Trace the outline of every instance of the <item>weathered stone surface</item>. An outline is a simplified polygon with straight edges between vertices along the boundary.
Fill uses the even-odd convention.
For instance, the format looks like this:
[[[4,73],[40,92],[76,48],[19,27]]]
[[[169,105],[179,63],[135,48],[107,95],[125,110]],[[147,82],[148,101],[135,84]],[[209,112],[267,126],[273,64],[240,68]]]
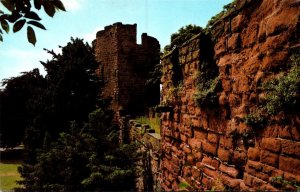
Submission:
[[[279,158],[279,169],[298,175],[300,175],[300,160],[298,159],[293,158],[289,157],[281,156]]]
[[[274,167],[278,167],[278,165],[279,155],[274,153],[270,153],[272,152],[262,150],[261,153],[261,157],[260,155],[261,162]]]
[[[255,161],[259,161],[260,159],[260,149],[256,148],[254,148],[250,147],[248,150],[248,154],[247,154],[249,159]]]
[[[232,153],[230,153],[230,151],[224,148],[220,147],[218,149],[218,159],[219,157],[222,161],[229,162],[231,159]]]
[[[225,175],[221,175],[221,179],[224,184],[236,190],[239,190],[240,185],[241,181],[240,179],[233,179]]]
[[[201,147],[201,141],[198,139],[189,139],[189,141],[188,141],[191,148],[194,149],[199,149],[200,151]]]
[[[158,41],[154,38],[147,35],[146,33],[142,34],[142,45],[138,45],[136,41],[136,30],[137,24],[129,25],[125,25],[121,23],[116,23],[110,26],[106,26],[104,30],[97,32],[96,38],[93,43],[96,59],[100,64],[98,71],[98,75],[105,83],[102,93],[103,98],[109,99],[112,98],[110,107],[115,112],[117,117],[119,114],[119,110],[131,110],[134,114],[144,110],[142,106],[149,107],[149,103],[152,106],[159,103],[159,97],[160,93],[159,86],[153,87],[145,86],[147,78],[143,73],[135,73],[137,65],[144,66],[146,63],[150,69],[154,69],[154,67],[159,61],[159,52],[160,46]],[[140,107],[140,111],[134,106],[138,103]]]
[[[271,151],[276,153],[277,151],[277,153],[280,152],[281,148],[281,144],[280,140],[273,138],[263,138],[262,141],[262,147],[263,149]]]
[[[217,151],[217,146],[216,144],[212,144],[208,142],[203,142],[202,145],[202,150],[207,153],[212,155],[216,155]]]
[[[215,42],[211,44],[210,40],[203,34],[196,36],[162,59],[163,83],[162,97],[166,96],[170,89],[174,89],[174,72],[175,61],[179,61],[179,80],[183,85],[181,93],[170,95],[169,105],[174,107],[174,114],[163,115],[163,129],[170,129],[171,133],[166,132],[162,139],[162,143],[166,142],[174,147],[171,152],[167,150],[163,152],[162,161],[168,162],[172,159],[169,153],[176,153],[179,160],[174,159],[175,164],[180,167],[185,180],[196,189],[209,189],[218,182],[236,190],[277,190],[271,183],[271,178],[280,176],[290,181],[299,181],[299,160],[299,143],[300,139],[299,118],[296,113],[287,115],[282,112],[267,117],[268,123],[264,125],[248,125],[244,119],[249,115],[263,112],[259,107],[265,103],[266,93],[260,85],[288,70],[287,58],[299,44],[299,2],[294,0],[276,1],[271,0],[255,1],[238,0],[234,13],[227,15],[212,27]],[[202,64],[208,61],[216,61],[208,64],[218,72],[222,88],[217,94],[216,105],[198,106],[195,97],[195,93],[200,91],[197,86],[200,72],[205,72]],[[178,189],[172,183],[177,182],[175,172],[163,166],[162,172],[170,172],[176,181],[169,182],[164,190],[174,190]],[[196,168],[186,169],[186,165]]]
[[[220,145],[227,149],[233,149],[233,141],[232,137],[228,137],[224,136],[220,138]]]
[[[239,173],[240,172],[236,169],[232,167],[229,167],[223,164],[221,164],[219,168],[220,171],[227,174],[228,175],[234,178],[238,178],[237,177]]]
[[[282,149],[282,153],[288,155],[295,155],[299,157],[300,157],[300,142],[295,142],[287,140],[281,140]]]
[[[218,142],[218,135],[213,133],[208,133],[208,140],[210,143],[217,144]]]

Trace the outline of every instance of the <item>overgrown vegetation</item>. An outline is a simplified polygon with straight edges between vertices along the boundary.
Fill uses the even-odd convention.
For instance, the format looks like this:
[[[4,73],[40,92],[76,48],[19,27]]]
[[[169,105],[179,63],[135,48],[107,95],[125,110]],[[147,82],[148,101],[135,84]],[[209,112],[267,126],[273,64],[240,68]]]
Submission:
[[[290,112],[300,107],[299,103],[300,85],[300,59],[299,55],[291,55],[291,67],[289,71],[280,73],[277,77],[271,80],[266,82],[262,85],[262,90],[266,91],[266,95],[264,109],[268,114],[272,115],[277,113],[281,111]]]
[[[300,91],[300,59],[299,54],[292,54],[288,62],[287,67],[291,67],[288,71],[282,72],[276,77],[270,80],[263,83],[261,87],[261,91],[265,92],[265,96],[264,100],[256,110],[256,112],[253,112],[245,116],[244,121],[247,125],[254,127],[260,127],[271,121],[267,120],[270,116],[275,115],[281,112],[284,112],[288,114],[293,114],[293,112],[300,108],[300,96],[299,98]]]
[[[218,102],[218,93],[221,89],[221,82],[219,78],[217,69],[212,66],[211,66],[206,62],[202,62],[200,66],[200,71],[195,75],[197,84],[197,90],[194,96],[196,101],[200,107],[215,106]]]
[[[119,145],[117,127],[111,124],[112,116],[106,111],[99,109],[89,114],[89,122],[82,127],[78,126],[75,122],[72,123],[69,131],[60,133],[58,140],[49,142],[47,135],[44,140],[43,146],[37,157],[37,163],[33,165],[25,165],[19,170],[24,179],[21,183],[26,187],[20,191],[95,191],[100,191],[133,190],[134,186],[135,168],[134,163],[138,157],[136,151],[138,146],[127,144]]]
[[[285,191],[294,191],[296,189],[297,191],[300,190],[300,183],[295,181],[288,181],[284,179],[282,178],[284,177],[279,176],[277,177],[272,177],[271,180],[271,184],[277,188],[277,189]]]
[[[237,4],[239,0],[234,0],[234,1],[223,6],[223,10],[211,18],[208,22],[206,26],[206,29],[210,29],[218,22],[229,12],[233,11],[237,6]]]
[[[155,134],[156,133],[160,134],[161,122],[160,118],[156,116],[156,117],[153,118],[149,117],[142,116],[135,119],[135,120],[141,124],[146,124],[150,126],[150,128],[155,130]]]
[[[196,35],[203,31],[202,27],[190,24],[183,27],[182,27],[176,32],[171,35],[171,41],[170,45],[166,45],[164,48],[164,53],[166,53],[172,50],[175,46],[179,46],[183,44],[185,42],[190,39],[195,35]]]

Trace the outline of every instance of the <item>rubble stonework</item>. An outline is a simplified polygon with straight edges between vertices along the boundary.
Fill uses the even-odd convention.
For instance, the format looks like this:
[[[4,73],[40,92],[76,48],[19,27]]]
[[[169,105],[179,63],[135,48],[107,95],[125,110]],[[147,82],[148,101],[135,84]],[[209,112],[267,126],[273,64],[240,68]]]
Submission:
[[[96,38],[93,42],[93,47],[95,51],[96,60],[99,62],[99,69],[96,71],[105,84],[103,90],[103,98],[111,98],[111,107],[118,117],[120,111],[126,111],[127,114],[134,115],[142,113],[150,106],[154,106],[159,103],[159,96],[160,92],[159,88],[159,84],[153,85],[146,85],[146,81],[148,77],[149,72],[153,70],[155,65],[159,63],[160,44],[155,38],[149,36],[145,33],[142,34],[142,42],[139,46],[136,41],[136,37],[137,33],[136,24],[130,25],[125,25],[121,23],[116,23],[110,26],[106,26],[104,30],[97,32]]]
[[[300,133],[299,110],[294,114],[287,116],[279,114],[270,117],[275,120],[262,127],[252,127],[246,124],[243,120],[245,116],[258,107],[258,103],[261,98],[260,85],[283,70],[292,48],[299,49],[299,0],[251,0],[243,1],[243,7],[231,13],[214,26],[217,33],[215,43],[210,45],[205,34],[196,36],[181,46],[176,48],[162,59],[162,104],[168,107],[162,114],[161,144],[162,148],[161,173],[160,180],[162,189],[167,191],[185,188],[189,190],[208,189],[222,190],[226,189],[243,190],[276,190],[280,189],[291,190],[296,190],[295,183],[300,182]],[[207,62],[210,52],[213,57],[213,62],[210,62],[211,67],[217,67],[222,87],[217,93],[218,98],[217,103],[200,108],[195,99],[195,95],[197,91],[197,76],[202,62]],[[213,44],[212,50],[208,49]],[[283,122],[284,117],[288,120]]]

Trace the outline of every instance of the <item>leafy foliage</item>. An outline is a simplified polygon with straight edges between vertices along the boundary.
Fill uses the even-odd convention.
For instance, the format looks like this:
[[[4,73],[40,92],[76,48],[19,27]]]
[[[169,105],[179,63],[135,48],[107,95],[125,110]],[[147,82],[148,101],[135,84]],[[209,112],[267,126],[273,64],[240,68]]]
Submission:
[[[35,33],[32,27],[33,26],[40,28],[45,30],[46,28],[39,22],[41,19],[37,13],[32,10],[33,5],[38,11],[42,7],[48,16],[53,17],[57,10],[66,11],[64,6],[61,0],[1,0],[0,3],[7,9],[6,13],[0,9],[0,21],[2,29],[8,34],[10,30],[10,24],[14,25],[13,26],[13,33],[17,32],[22,29],[25,24],[27,24],[27,35],[28,41],[34,45],[36,44],[36,38]],[[0,41],[3,41],[3,33],[0,28]]]
[[[277,188],[281,190],[288,191],[300,190],[300,183],[295,181],[288,181],[284,179],[282,178],[284,177],[279,176],[277,177],[272,177],[271,180],[271,184]]]
[[[266,117],[264,115],[257,113],[250,113],[252,114],[248,114],[244,117],[243,121],[244,119],[245,124],[250,126],[253,127],[260,127],[264,126],[267,122]]]
[[[78,191],[83,190],[87,191],[102,190],[132,190],[134,185],[134,168],[133,164],[137,156],[135,153],[136,149],[136,145],[118,145],[118,139],[117,128],[111,124],[112,113],[98,109],[89,115],[89,122],[85,124],[81,129],[74,121],[68,133],[64,132],[60,133],[58,140],[48,143],[45,136],[43,148],[39,154],[37,163],[34,165],[23,165],[20,171],[24,180],[20,182],[26,188],[20,191]],[[30,166],[30,172],[28,175],[28,166]]]
[[[194,96],[195,96],[195,99],[200,107],[206,107],[210,105],[215,105],[218,101],[218,97],[217,93],[221,90],[221,82],[218,75],[218,71],[211,65],[211,66],[206,62],[202,62],[200,66],[200,71],[196,76],[197,80],[197,91]]]
[[[243,120],[248,125],[254,127],[261,127],[270,122],[269,118],[271,115],[275,115],[282,111],[289,114],[292,114],[299,109],[299,105],[300,101],[299,102],[300,84],[300,58],[298,53],[291,55],[287,65],[290,69],[286,72],[280,73],[277,77],[265,82],[262,86],[262,91],[266,92],[265,98],[256,111],[245,116]]]
[[[139,118],[138,116],[135,120],[139,123],[142,124],[146,124],[150,126],[152,130],[153,128],[155,131],[155,133],[160,133],[161,122],[159,117],[153,117],[155,118],[141,116]]]
[[[263,84],[263,88],[266,92],[266,96],[264,109],[267,113],[272,115],[281,111],[292,111],[299,108],[300,80],[300,59],[299,55],[293,55],[291,58],[292,66],[288,73],[281,73],[278,78],[275,78]]]
[[[28,124],[28,121],[34,117],[34,113],[33,106],[30,104],[36,103],[36,105],[39,105],[40,100],[38,95],[46,88],[46,82],[42,75],[41,76],[38,69],[35,69],[29,72],[24,72],[23,75],[4,80],[2,84],[5,88],[0,92],[0,132],[0,147],[14,147],[19,144],[23,141],[24,133],[25,129]]]
[[[211,18],[208,22],[206,28],[210,29],[211,27],[226,15],[226,13],[230,12],[237,7],[238,1],[239,0],[234,0],[234,1],[223,6],[223,10]]]

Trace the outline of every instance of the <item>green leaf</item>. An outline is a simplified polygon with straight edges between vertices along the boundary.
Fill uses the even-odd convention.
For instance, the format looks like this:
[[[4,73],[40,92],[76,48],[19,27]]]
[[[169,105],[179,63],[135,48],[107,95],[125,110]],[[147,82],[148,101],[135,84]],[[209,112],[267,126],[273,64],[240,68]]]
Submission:
[[[54,6],[63,11],[67,11],[66,10],[63,4],[60,0],[54,0],[53,2]]]
[[[1,20],[1,25],[4,31],[5,30],[7,34],[9,31],[9,26],[8,22],[4,19]]]
[[[51,17],[53,17],[55,13],[55,8],[53,4],[52,4],[48,1],[44,1],[43,6],[44,9],[47,14]]]
[[[12,12],[14,9],[15,5],[13,3],[12,4],[10,0],[3,0],[1,1],[0,1],[4,6],[5,7],[10,11]]]
[[[41,19],[38,15],[38,14],[32,11],[30,11],[30,12],[25,14],[24,17],[31,19],[37,20],[40,21]]]
[[[28,26],[27,29],[27,37],[29,42],[35,46],[36,42],[36,38],[35,33],[32,27],[30,26]]]
[[[0,41],[3,42],[3,38],[1,34],[0,35]]]
[[[34,5],[36,9],[40,10],[41,9],[42,1],[43,0],[34,0]]]
[[[0,34],[3,34],[2,30],[0,28]]]
[[[18,21],[14,24],[13,28],[13,32],[15,33],[22,29],[22,28],[24,25],[26,21],[25,19],[22,19]]]
[[[30,21],[26,23],[33,25],[42,29],[46,30],[46,28],[40,23],[36,21]]]

